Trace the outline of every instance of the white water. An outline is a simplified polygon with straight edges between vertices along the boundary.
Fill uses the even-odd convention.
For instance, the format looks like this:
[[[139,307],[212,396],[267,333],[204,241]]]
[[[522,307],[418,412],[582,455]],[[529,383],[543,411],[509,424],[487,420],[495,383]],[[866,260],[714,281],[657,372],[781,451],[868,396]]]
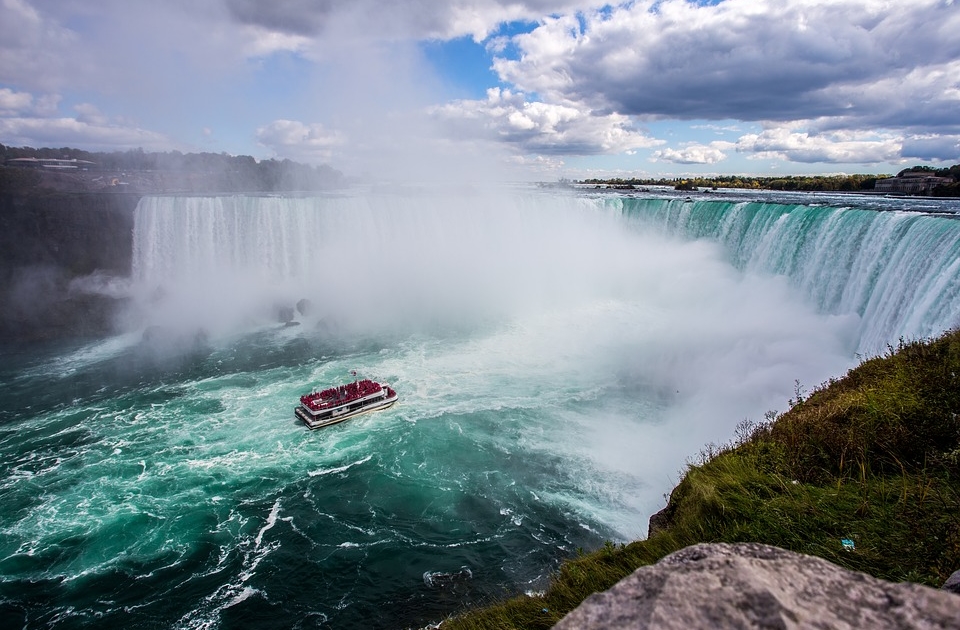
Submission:
[[[685,460],[707,442],[728,440],[736,423],[745,418],[760,420],[768,409],[783,409],[799,381],[806,390],[852,366],[859,322],[856,314],[821,314],[783,277],[735,270],[719,243],[687,242],[630,226],[619,212],[594,199],[530,192],[506,194],[429,194],[296,198],[250,197],[155,198],[143,200],[137,214],[134,276],[147,293],[164,286],[165,296],[149,314],[149,321],[198,325],[223,334],[256,320],[267,326],[270,305],[310,298],[316,310],[288,335],[318,334],[399,339],[427,334],[376,368],[402,383],[407,418],[463,413],[490,405],[548,407],[564,430],[553,433],[540,427],[519,433],[530,448],[547,450],[593,471],[588,482],[600,493],[615,492],[629,508],[601,516],[627,538],[643,535],[645,517],[659,505]],[[571,415],[567,408],[583,399],[593,401],[585,423],[582,409]],[[616,390],[628,391],[631,404],[618,408]],[[627,488],[612,490],[604,479],[623,479]]]
[[[853,349],[861,355],[870,356],[884,351],[888,344],[896,344],[899,339],[920,339],[938,335],[960,324],[960,224],[952,214],[938,216],[901,210],[904,200],[888,200],[897,209],[883,209],[883,198],[861,198],[879,211],[849,206],[859,197],[837,198],[842,206],[796,204],[796,194],[790,202],[709,200],[693,202],[681,200],[616,200],[612,203],[649,228],[687,238],[708,238],[722,244],[737,267],[755,273],[786,277],[794,290],[823,314],[853,315],[860,319]],[[960,203],[939,200],[938,211],[960,211]]]
[[[13,625],[158,625],[193,629],[253,624],[281,628],[312,621],[338,627],[421,627],[459,608],[510,592],[540,591],[559,560],[604,541],[639,538],[685,464],[705,443],[729,440],[737,423],[786,406],[798,380],[806,390],[854,365],[862,345],[892,343],[905,331],[939,332],[955,320],[957,222],[940,218],[769,203],[651,201],[514,191],[503,193],[463,191],[329,197],[176,197],[144,199],[137,211],[133,284],[137,299],[126,334],[82,348],[19,359],[23,367],[4,365],[0,435],[0,572]],[[396,407],[313,433],[293,420],[292,407],[301,393],[346,379],[352,369],[390,383],[401,395]],[[291,326],[277,324],[278,310],[306,297],[314,305]]]

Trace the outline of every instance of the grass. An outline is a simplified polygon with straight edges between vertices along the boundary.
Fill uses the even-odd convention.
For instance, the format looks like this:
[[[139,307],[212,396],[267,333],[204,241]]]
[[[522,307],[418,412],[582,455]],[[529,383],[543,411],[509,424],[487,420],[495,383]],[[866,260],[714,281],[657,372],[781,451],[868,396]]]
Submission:
[[[669,525],[645,540],[623,545],[606,544],[604,548],[563,562],[543,597],[522,596],[464,613],[442,622],[444,630],[549,628],[592,593],[605,590],[635,570],[686,546],[702,542],[760,542],[821,557],[838,565],[891,581],[908,581],[939,587],[960,565],[960,331],[952,331],[937,340],[901,343],[882,356],[865,361],[842,378],[825,383],[805,399],[799,391],[788,412],[757,425],[741,424],[736,441],[723,447],[708,446],[671,494],[667,509]],[[855,551],[844,550],[840,540],[853,539]]]

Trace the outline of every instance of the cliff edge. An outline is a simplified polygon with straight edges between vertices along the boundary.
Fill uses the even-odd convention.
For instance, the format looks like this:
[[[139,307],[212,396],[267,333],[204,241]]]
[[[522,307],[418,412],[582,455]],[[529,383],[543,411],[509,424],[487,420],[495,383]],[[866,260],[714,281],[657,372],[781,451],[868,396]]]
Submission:
[[[112,331],[114,313],[119,307],[120,297],[110,288],[116,279],[130,277],[134,212],[140,198],[140,194],[116,192],[26,192],[5,190],[0,193],[0,341],[29,341],[68,337],[98,336]]]

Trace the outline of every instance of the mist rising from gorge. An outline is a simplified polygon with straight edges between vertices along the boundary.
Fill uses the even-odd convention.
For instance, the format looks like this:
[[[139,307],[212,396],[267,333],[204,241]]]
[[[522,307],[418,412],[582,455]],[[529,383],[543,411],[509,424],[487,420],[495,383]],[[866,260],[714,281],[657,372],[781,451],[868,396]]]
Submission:
[[[417,369],[439,382],[469,383],[474,377],[494,375],[548,392],[575,384],[578,389],[601,391],[611,387],[654,404],[642,430],[651,440],[617,439],[627,418],[601,405],[595,412],[606,419],[589,427],[575,446],[560,444],[612,473],[651,480],[674,474],[672,466],[706,442],[727,440],[737,422],[747,417],[759,420],[767,409],[783,409],[798,381],[810,387],[850,367],[859,318],[818,314],[783,278],[737,271],[720,245],[703,241],[686,242],[637,228],[595,200],[529,190],[409,191],[303,198],[259,197],[158,197],[145,199],[138,208],[134,248],[134,274],[144,323],[188,331],[203,329],[215,340],[262,327],[309,339],[436,337],[443,345]],[[630,502],[645,511],[661,498],[638,490]],[[286,307],[298,326],[282,328],[277,318],[277,304]],[[294,308],[303,299],[311,305],[305,315]]]

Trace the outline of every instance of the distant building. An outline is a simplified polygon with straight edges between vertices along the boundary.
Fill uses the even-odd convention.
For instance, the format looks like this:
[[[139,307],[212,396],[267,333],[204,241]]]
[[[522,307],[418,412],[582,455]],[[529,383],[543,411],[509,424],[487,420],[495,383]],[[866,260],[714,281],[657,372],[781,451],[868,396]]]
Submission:
[[[929,171],[906,171],[901,176],[877,180],[874,190],[878,192],[888,192],[921,195],[929,195],[937,186],[952,184],[954,180],[949,177],[942,177],[930,175]]]
[[[5,164],[8,166],[16,166],[30,168],[39,168],[55,170],[88,170],[97,166],[95,162],[86,160],[70,159],[42,158],[14,158],[6,160]]]

